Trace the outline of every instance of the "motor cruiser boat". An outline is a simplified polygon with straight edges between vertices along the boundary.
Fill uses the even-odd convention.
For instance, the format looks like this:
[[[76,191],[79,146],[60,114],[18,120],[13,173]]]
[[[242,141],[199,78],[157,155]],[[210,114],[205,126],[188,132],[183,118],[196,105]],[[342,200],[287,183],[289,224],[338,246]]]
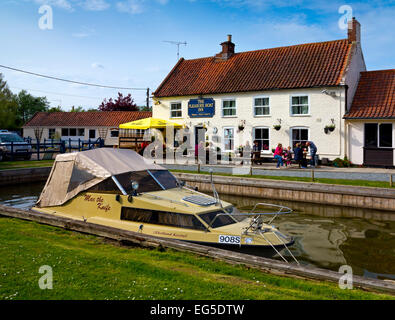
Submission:
[[[141,233],[164,238],[182,240],[196,243],[246,247],[271,247],[284,259],[279,250],[285,247],[293,257],[288,247],[294,242],[292,238],[284,235],[271,224],[277,215],[292,212],[289,208],[258,203],[250,213],[241,213],[230,203],[220,200],[212,182],[213,196],[206,195],[188,187],[177,179],[171,172],[131,150],[123,149],[100,148],[92,150],[58,155],[55,160],[51,172],[38,201],[33,210],[40,212]],[[259,207],[269,207],[272,209],[262,213],[256,212]],[[270,215],[268,223],[264,223],[264,217]]]

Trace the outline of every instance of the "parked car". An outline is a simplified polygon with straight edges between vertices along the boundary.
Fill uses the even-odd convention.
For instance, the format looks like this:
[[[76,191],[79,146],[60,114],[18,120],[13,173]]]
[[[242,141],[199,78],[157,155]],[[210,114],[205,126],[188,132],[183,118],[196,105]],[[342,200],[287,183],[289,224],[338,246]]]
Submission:
[[[0,130],[0,161],[6,159],[11,158],[12,155],[15,158],[23,158],[27,160],[31,159],[32,149],[31,145],[17,134],[13,132],[10,132],[6,130]]]

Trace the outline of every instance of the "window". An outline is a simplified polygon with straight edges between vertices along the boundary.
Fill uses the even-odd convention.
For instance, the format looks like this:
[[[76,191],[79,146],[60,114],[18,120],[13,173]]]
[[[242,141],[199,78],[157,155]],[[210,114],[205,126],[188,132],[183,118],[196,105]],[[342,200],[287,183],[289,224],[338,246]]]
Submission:
[[[55,139],[55,134],[56,130],[53,128],[49,128],[48,131],[48,135],[49,139]]]
[[[94,129],[90,129],[89,132],[89,139],[95,139],[96,137],[96,130]]]
[[[118,175],[115,176],[118,181],[124,189],[128,194],[132,193],[132,182],[135,181],[139,183],[138,193],[151,192],[171,189],[177,187],[177,182],[173,175],[166,170],[150,170],[150,173],[147,171],[130,172]],[[119,189],[111,178],[109,178],[89,189],[90,192],[103,192],[120,193]]]
[[[253,134],[254,140],[258,141],[258,145],[260,150],[263,150],[268,151],[269,149],[270,144],[269,137],[269,128],[254,128],[253,130]]]
[[[294,115],[308,115],[309,113],[309,101],[308,96],[292,96],[291,100],[291,114]]]
[[[201,214],[198,216],[202,218],[203,222],[204,220],[209,226],[212,221],[214,223],[210,226],[213,228],[217,228],[237,223],[236,222],[235,219],[229,215],[224,215],[224,211],[214,211],[216,212],[212,212]],[[222,214],[218,216],[217,217],[218,214]]]
[[[171,113],[170,117],[173,118],[181,118],[182,116],[182,107],[181,103],[171,103]]]
[[[392,148],[393,141],[392,140],[392,124],[390,123],[376,124],[378,123],[366,123],[365,126],[365,147],[378,148]]]
[[[121,214],[121,220],[125,220],[159,225],[163,225],[189,229],[206,230],[204,226],[194,215],[171,212],[160,211],[154,210],[147,210],[143,209],[135,208],[122,207]]]
[[[234,149],[234,128],[224,128],[224,150],[227,151],[233,151]]]
[[[110,136],[114,138],[115,137],[119,137],[119,131],[117,130],[113,130],[109,133],[112,135]]]
[[[295,148],[296,143],[300,143],[304,145],[308,140],[309,134],[309,129],[307,128],[293,128],[291,129],[292,139],[292,148]]]
[[[392,138],[392,124],[388,123],[389,124],[380,124],[379,127],[379,147],[384,148],[392,148],[392,143],[393,145]]]
[[[85,136],[85,129],[83,128],[78,128],[80,129],[74,128],[62,128],[62,136],[69,137],[73,137],[78,136],[82,137]]]
[[[222,116],[225,117],[229,117],[236,116],[236,101],[234,100],[223,100],[222,107]]]
[[[268,115],[270,114],[269,99],[268,97],[262,97],[258,98],[254,98],[254,116],[263,116]]]

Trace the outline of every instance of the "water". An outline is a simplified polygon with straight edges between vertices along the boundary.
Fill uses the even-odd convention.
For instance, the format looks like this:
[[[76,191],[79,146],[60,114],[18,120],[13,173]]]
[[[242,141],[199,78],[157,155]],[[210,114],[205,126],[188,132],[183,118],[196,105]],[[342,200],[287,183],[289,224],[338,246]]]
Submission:
[[[284,201],[273,201],[242,197],[221,195],[221,199],[235,204],[241,211],[250,211],[256,202],[268,202],[288,206],[295,211],[291,214],[277,217],[273,223],[281,232],[295,237],[295,244],[290,248],[292,252],[303,265],[310,265],[337,271],[342,264],[352,266],[354,274],[375,278],[395,280],[395,212],[387,212],[363,209],[358,209]],[[44,184],[39,183],[0,188],[0,203],[22,209],[31,208],[37,200]],[[257,249],[249,252],[256,255],[268,255]],[[283,249],[282,253],[291,261],[291,257]]]

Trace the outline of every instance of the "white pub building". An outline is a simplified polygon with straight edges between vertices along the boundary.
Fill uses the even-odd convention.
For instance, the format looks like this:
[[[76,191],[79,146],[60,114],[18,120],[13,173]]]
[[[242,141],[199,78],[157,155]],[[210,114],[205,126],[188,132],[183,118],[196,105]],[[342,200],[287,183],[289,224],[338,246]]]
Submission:
[[[214,56],[189,60],[181,58],[154,93],[153,117],[172,121],[186,125],[195,135],[195,143],[199,142],[197,132],[203,128],[207,129],[205,140],[220,148],[222,152],[233,152],[248,142],[252,146],[254,140],[258,141],[261,152],[269,157],[278,143],[282,143],[283,147],[293,146],[298,142],[312,141],[316,144],[320,158],[333,159],[346,156],[348,148],[344,116],[350,109],[361,72],[366,70],[360,39],[360,24],[355,18],[349,22],[347,39],[297,45],[237,53],[231,36],[221,44],[223,50]],[[211,139],[216,135],[220,136],[218,140]]]

